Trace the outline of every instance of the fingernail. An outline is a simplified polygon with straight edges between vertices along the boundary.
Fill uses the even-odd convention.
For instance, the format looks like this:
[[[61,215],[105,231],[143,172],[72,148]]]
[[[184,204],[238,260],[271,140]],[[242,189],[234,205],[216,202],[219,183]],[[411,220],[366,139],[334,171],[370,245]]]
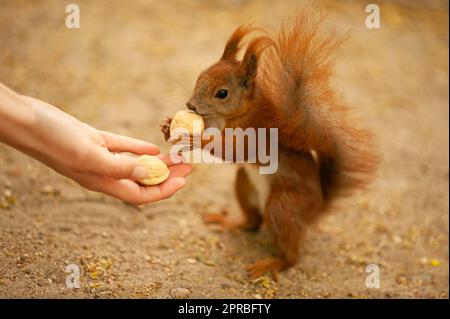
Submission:
[[[143,166],[137,166],[133,169],[132,174],[132,176],[131,176],[133,180],[140,180],[144,179],[148,177],[148,170]]]

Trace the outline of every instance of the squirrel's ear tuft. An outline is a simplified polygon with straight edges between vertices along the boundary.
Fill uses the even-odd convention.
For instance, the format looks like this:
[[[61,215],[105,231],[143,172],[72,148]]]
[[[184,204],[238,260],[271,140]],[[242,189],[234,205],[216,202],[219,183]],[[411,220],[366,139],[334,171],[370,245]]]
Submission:
[[[237,60],[236,56],[240,49],[241,40],[248,34],[253,31],[255,30],[259,30],[258,28],[254,28],[249,24],[247,25],[243,25],[237,28],[233,33],[227,42],[225,46],[225,47],[221,60],[231,61],[232,62],[236,62]]]
[[[253,86],[254,80],[256,76],[258,65],[262,53],[268,46],[274,45],[273,41],[269,38],[265,36],[261,36],[252,40],[248,46],[238,71],[239,81],[242,86],[247,89],[251,89]]]

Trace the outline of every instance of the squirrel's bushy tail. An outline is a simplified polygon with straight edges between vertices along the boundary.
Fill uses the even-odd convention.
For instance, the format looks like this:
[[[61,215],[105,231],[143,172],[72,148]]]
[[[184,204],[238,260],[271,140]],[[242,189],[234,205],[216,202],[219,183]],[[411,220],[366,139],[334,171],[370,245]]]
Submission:
[[[318,153],[318,157],[320,178],[324,195],[327,200],[335,199],[335,197],[348,194],[353,190],[365,187],[368,183],[372,181],[378,162],[378,158],[375,151],[372,134],[368,131],[360,128],[356,128],[348,125],[339,128],[339,132],[335,139],[335,145],[332,149]]]
[[[352,117],[348,108],[338,100],[329,82],[336,52],[345,37],[338,36],[336,32],[323,27],[324,15],[314,8],[309,7],[302,10],[291,24],[284,25],[279,33],[272,37],[267,36],[273,45],[264,52],[258,73],[258,82],[262,93],[275,110],[273,116],[278,122],[280,144],[292,149],[317,152],[322,186],[326,199],[333,199],[336,195],[348,193],[352,189],[363,187],[371,180],[377,164],[377,157],[374,150],[372,134],[358,126],[358,120]]]

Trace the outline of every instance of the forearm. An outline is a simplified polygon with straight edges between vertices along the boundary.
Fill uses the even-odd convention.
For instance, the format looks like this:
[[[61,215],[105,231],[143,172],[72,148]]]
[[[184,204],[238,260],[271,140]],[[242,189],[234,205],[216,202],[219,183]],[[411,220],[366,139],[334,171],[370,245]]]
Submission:
[[[25,152],[30,151],[34,142],[32,129],[35,125],[36,121],[36,115],[30,103],[23,97],[0,83],[0,141]]]
[[[62,160],[74,152],[70,152],[73,148],[68,140],[77,140],[74,137],[83,124],[69,115],[49,104],[29,97],[20,95],[1,84],[0,85],[0,141],[5,143],[49,165],[47,157]]]

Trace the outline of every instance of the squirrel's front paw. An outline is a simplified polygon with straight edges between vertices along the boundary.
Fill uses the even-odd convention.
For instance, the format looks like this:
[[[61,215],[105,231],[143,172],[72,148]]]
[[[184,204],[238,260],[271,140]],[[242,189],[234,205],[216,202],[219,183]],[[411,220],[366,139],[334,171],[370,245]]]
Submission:
[[[167,118],[161,122],[160,127],[161,131],[163,134],[166,141],[168,141],[170,138],[170,127],[172,120],[173,119],[169,117],[165,117]]]

